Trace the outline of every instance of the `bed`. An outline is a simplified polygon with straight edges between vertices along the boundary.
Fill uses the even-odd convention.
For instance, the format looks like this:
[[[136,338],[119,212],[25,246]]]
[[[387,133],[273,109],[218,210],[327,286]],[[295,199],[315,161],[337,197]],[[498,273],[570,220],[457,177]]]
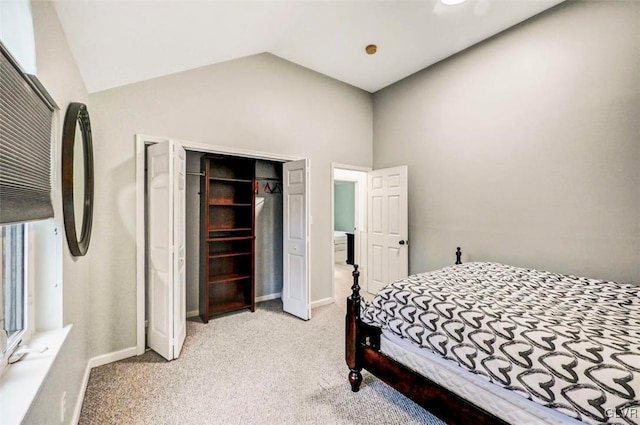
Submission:
[[[379,292],[370,304],[365,305],[359,293],[358,271],[355,265],[353,293],[347,300],[346,333],[346,357],[352,391],[358,391],[362,380],[362,368],[367,370],[447,422],[453,424],[602,424],[640,424],[640,287],[632,285],[520,268],[494,263],[466,263],[450,266],[433,272],[417,274],[388,285]]]

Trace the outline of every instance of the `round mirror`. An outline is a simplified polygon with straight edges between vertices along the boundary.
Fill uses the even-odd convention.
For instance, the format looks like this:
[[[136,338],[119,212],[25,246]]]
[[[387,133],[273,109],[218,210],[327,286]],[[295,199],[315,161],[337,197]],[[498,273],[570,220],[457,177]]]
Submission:
[[[93,208],[93,161],[91,129],[89,116],[86,106],[80,103],[70,103],[65,116],[62,145],[62,190],[64,225],[69,248],[73,256],[83,256],[87,252],[91,235]]]
[[[84,146],[81,131],[76,131],[74,140],[73,167],[73,191],[75,227],[76,235],[81,235],[84,218],[84,205],[85,201],[84,197],[85,191],[85,178],[86,180],[84,162]]]

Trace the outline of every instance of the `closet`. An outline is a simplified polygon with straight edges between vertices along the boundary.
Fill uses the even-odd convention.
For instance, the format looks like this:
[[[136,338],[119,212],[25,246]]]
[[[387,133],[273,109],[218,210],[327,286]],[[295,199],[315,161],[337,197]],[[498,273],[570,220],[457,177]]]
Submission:
[[[137,299],[137,352],[144,353],[145,343],[168,360],[178,357],[186,331],[186,318],[199,318],[206,324],[213,318],[227,314],[244,314],[249,318],[257,303],[281,299],[282,310],[306,320],[310,317],[309,276],[308,160],[271,159],[262,153],[253,158],[201,151],[201,147],[158,138],[147,139],[138,137],[138,155],[136,159],[136,185],[138,193],[145,193],[136,203],[138,217],[144,224],[136,235],[139,272],[137,280],[137,292],[145,295]],[[277,308],[279,301],[263,306],[267,309]],[[152,345],[152,334],[160,337]]]
[[[206,155],[201,158],[201,169],[202,175],[200,193],[201,220],[200,241],[200,277],[199,310],[201,319],[205,324],[214,315],[245,309],[255,311],[255,160],[251,159]]]

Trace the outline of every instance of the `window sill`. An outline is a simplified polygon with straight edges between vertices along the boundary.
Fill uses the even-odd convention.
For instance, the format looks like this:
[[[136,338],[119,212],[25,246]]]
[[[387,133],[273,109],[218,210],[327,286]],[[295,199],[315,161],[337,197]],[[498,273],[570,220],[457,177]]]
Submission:
[[[49,347],[45,353],[29,353],[20,361],[9,366],[0,380],[0,422],[7,425],[20,424],[24,419],[32,403],[35,399],[59,352],[71,329],[72,324],[63,328],[44,332],[37,332],[29,340],[27,345],[34,348],[41,347]]]

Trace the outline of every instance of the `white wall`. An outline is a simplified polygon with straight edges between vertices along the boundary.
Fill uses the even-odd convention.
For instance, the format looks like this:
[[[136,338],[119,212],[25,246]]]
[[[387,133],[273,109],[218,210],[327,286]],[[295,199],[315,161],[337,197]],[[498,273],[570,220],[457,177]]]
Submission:
[[[73,328],[37,398],[23,423],[30,424],[45,424],[60,423],[60,402],[63,392],[67,392],[67,414],[66,423],[70,422],[83,381],[83,377],[88,358],[87,353],[87,334],[92,316],[88,304],[91,282],[89,276],[89,265],[92,260],[93,246],[90,246],[87,256],[79,258],[72,257],[68,249],[65,237],[62,235],[63,299],[63,321],[65,325],[72,323]],[[60,160],[62,124],[67,107],[70,101],[88,103],[88,96],[82,80],[53,7],[48,1],[37,1],[32,3],[33,25],[35,32],[36,54],[38,66],[38,77],[60,108],[57,118],[57,130],[54,136],[53,151],[53,195],[54,216],[59,232],[64,233],[62,221],[61,186],[60,174],[61,164]],[[93,124],[95,120],[89,103],[89,110]]]
[[[410,272],[431,270],[454,262],[455,246],[463,246],[464,260],[496,261],[566,273],[640,283],[640,119],[640,2],[566,2],[527,22],[374,94],[374,164],[376,168],[404,164],[409,165]]]
[[[330,237],[330,163],[336,162],[370,166],[372,159],[372,107],[370,94],[268,54],[261,54],[97,93],[90,95],[92,111],[97,123],[93,128],[95,146],[95,213],[92,245],[93,255],[100,260],[93,263],[91,272],[92,290],[89,308],[100,319],[91,322],[90,355],[96,355],[133,346],[136,342],[135,255],[135,187],[134,134],[139,133],[307,158],[311,161],[311,213],[313,217],[311,254],[312,300],[330,297],[332,279],[330,269],[332,243]]]
[[[0,1],[0,39],[20,65],[23,71],[29,74],[36,74],[36,53],[33,24],[30,1],[28,0],[13,0],[11,1]]]

